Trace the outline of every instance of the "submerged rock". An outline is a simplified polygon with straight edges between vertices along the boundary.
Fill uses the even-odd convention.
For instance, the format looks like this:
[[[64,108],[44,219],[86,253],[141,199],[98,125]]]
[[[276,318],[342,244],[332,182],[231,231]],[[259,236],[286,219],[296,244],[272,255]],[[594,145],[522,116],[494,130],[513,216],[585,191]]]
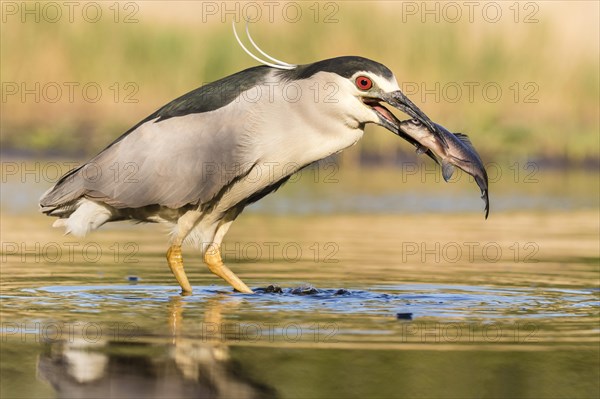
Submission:
[[[281,287],[279,285],[275,284],[272,284],[268,286],[264,289],[265,294],[266,293],[276,293],[280,294],[284,292],[283,291]]]
[[[337,296],[338,295],[349,295],[350,293],[351,292],[347,290],[342,288],[343,289],[339,289],[333,294]]]
[[[312,295],[317,294],[320,292],[316,288],[310,285],[305,285],[298,287],[294,288],[291,290],[291,294],[296,295]]]
[[[253,291],[256,293],[269,293],[282,294],[283,292],[282,288],[279,285],[275,284],[271,284],[266,287],[262,288],[257,288]]]
[[[407,313],[398,313],[396,314],[396,318],[400,320],[412,320],[413,313],[405,312]]]

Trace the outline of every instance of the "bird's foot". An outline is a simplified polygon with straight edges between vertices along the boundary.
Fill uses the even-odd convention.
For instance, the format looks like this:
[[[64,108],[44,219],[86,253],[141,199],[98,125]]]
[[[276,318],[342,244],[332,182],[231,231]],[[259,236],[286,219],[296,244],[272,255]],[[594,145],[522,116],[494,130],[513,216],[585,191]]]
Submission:
[[[238,292],[251,294],[254,292],[223,263],[219,248],[215,246],[211,246],[205,253],[204,260],[211,272],[225,280]]]
[[[188,295],[192,293],[192,289],[184,270],[182,253],[181,246],[177,245],[172,245],[167,252],[167,260],[170,268],[182,289],[182,295]]]

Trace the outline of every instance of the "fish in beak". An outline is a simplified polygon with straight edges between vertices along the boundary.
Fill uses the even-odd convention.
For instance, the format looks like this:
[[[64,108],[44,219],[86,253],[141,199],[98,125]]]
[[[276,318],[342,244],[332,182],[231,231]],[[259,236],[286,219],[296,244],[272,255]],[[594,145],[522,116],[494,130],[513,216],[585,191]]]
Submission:
[[[402,137],[408,136],[410,138],[409,142],[413,143],[417,148],[417,153],[424,153],[434,159],[441,165],[443,178],[447,181],[453,176],[455,166],[473,176],[481,191],[483,199],[485,203],[485,218],[487,219],[489,212],[489,203],[488,176],[482,161],[469,139],[466,135],[459,133],[454,134],[450,132],[442,126],[434,123],[435,129],[444,136],[448,146],[444,147],[440,142],[420,120],[416,119],[412,119],[399,122],[399,128],[402,134],[398,134]]]
[[[432,140],[436,140],[441,147],[447,148],[446,136],[442,132],[438,131],[437,125],[426,115],[400,91],[396,91],[388,93],[380,93],[375,97],[365,97],[361,100],[376,112],[379,118],[379,124],[401,137],[418,148],[421,147],[420,143],[412,137],[401,130],[400,126],[401,122],[398,118],[383,105],[382,102],[387,103],[419,121],[426,127]],[[424,153],[435,161],[439,163],[431,150],[427,150],[422,152]]]
[[[422,123],[429,131],[440,143],[443,147],[447,148],[448,145],[445,134],[439,130],[437,125],[407,97],[399,90],[388,93],[381,93],[381,100],[396,108]],[[395,131],[386,126],[389,129],[396,133],[398,129],[398,119],[389,121],[396,126]]]
[[[448,181],[454,172],[454,165],[472,176],[473,176],[481,191],[485,206],[485,218],[487,219],[489,212],[488,177],[480,157],[466,135],[458,133],[454,135],[442,126],[433,122],[413,103],[400,90],[388,93],[381,93],[375,98],[364,97],[362,101],[377,113],[381,125],[404,139],[415,146],[419,154],[425,154],[441,165],[443,178]],[[401,121],[380,103],[383,101],[414,118],[413,119]]]

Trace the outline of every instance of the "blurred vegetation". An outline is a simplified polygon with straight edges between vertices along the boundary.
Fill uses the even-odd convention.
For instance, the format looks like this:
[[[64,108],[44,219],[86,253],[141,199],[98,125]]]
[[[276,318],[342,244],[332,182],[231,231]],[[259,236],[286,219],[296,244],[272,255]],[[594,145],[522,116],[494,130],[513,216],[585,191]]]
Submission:
[[[438,23],[433,15],[409,15],[401,2],[344,2],[319,4],[320,13],[315,23],[314,2],[301,3],[304,16],[296,23],[285,22],[277,8],[271,23],[264,10],[263,20],[251,26],[254,39],[269,53],[288,62],[305,63],[342,55],[360,55],[380,61],[394,71],[402,88],[432,119],[454,131],[468,133],[486,161],[541,160],[570,164],[595,163],[599,156],[599,107],[600,103],[598,2],[538,2],[533,24],[521,21],[533,10],[522,9],[517,23],[510,4],[502,3],[502,18],[494,24],[485,20],[479,7],[469,23],[467,8],[458,22],[451,23],[443,12]],[[1,141],[3,152],[24,151],[31,154],[92,155],[161,105],[193,88],[256,64],[239,48],[231,32],[231,15],[205,15],[200,2],[137,2],[134,23],[123,23],[124,16],[131,11],[122,2],[118,23],[109,3],[102,3],[103,17],[96,23],[86,22],[76,10],[72,24],[65,15],[56,23],[25,16],[3,14],[1,49],[2,97]],[[378,127],[369,127],[358,148],[343,153],[348,164],[364,160],[392,163],[412,152],[410,145]],[[97,102],[85,101],[83,87],[89,82],[103,90]],[[497,101],[486,100],[483,88],[489,83],[488,97],[495,97],[495,86],[503,90]],[[39,81],[39,102],[32,93],[22,96],[22,88],[33,89]],[[55,103],[46,100],[55,97],[53,85],[62,87],[62,94]],[[66,82],[76,82],[72,100]],[[331,12],[337,23],[322,22]],[[438,97],[423,91],[435,89],[438,83]],[[474,82],[472,98],[469,94],[468,82]],[[9,94],[16,84],[20,93]],[[326,8],[326,4],[336,4],[338,8]]]

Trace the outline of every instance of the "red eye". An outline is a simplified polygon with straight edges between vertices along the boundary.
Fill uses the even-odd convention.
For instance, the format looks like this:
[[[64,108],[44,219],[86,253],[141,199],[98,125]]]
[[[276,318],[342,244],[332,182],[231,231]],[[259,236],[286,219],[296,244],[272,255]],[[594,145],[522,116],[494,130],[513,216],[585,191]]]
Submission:
[[[373,85],[371,79],[365,76],[360,76],[356,78],[356,85],[359,89],[364,90],[369,90]]]

